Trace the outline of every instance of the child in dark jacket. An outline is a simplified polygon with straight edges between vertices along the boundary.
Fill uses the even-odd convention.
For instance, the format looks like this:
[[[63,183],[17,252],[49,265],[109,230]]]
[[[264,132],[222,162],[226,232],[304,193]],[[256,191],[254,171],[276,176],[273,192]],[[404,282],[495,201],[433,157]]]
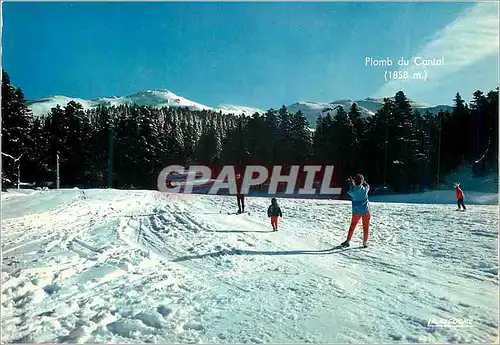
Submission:
[[[272,198],[271,200],[271,204],[268,209],[268,215],[271,219],[271,224],[273,228],[273,232],[278,230],[278,217],[282,217],[282,213],[280,208],[278,205],[276,198]]]
[[[368,198],[370,187],[365,181],[363,175],[357,174],[353,182],[352,178],[349,180],[350,186],[348,193],[351,197],[352,203],[352,214],[351,223],[346,241],[341,244],[342,247],[350,247],[350,241],[353,235],[356,226],[361,218],[362,219],[363,227],[363,247],[367,247],[368,236],[369,234],[370,210]]]

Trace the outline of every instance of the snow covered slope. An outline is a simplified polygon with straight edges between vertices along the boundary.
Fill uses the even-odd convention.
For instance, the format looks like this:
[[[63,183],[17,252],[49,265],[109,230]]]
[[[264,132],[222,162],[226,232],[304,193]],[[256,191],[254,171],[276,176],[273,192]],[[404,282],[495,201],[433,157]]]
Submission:
[[[263,114],[266,112],[260,109],[243,106],[239,106],[224,104],[222,104],[212,110],[219,112],[221,112],[224,114],[242,114],[246,116],[251,116],[255,114],[256,113]]]
[[[134,104],[139,106],[168,107],[186,107],[193,110],[209,110],[210,108],[206,106],[177,95],[167,90],[145,90],[132,95],[124,97],[110,98],[103,98],[95,101],[100,104],[111,105],[132,105]]]
[[[331,103],[317,102],[298,102],[291,105],[288,108],[289,111],[294,114],[301,110],[311,126],[315,127],[318,116],[325,116],[329,113],[334,117],[337,113],[337,107],[342,106],[346,112],[348,112],[354,101],[346,100],[340,100]],[[372,111],[364,107],[357,103],[360,113],[365,117],[374,115],[376,110]]]
[[[226,215],[236,207],[235,197],[177,195],[148,191],[92,190],[53,190],[44,192],[26,191],[2,193],[2,294],[1,333],[3,342],[180,343],[393,343],[493,342],[498,336],[498,206],[473,206],[467,213],[455,212],[453,205],[422,205],[373,203],[371,247],[360,248],[361,232],[358,227],[350,249],[331,249],[345,238],[351,207],[347,201],[280,200],[284,214],[278,232],[269,232],[270,225],[265,213],[270,199],[246,198],[250,214]],[[458,326],[434,325],[450,318],[458,319]]]
[[[32,112],[34,116],[38,117],[43,116],[50,112],[52,108],[56,107],[58,104],[62,107],[66,106],[70,101],[73,101],[81,104],[86,110],[91,108],[97,106],[98,103],[94,101],[91,101],[78,98],[74,98],[63,96],[53,96],[35,100],[27,101],[27,106]]]
[[[318,116],[325,116],[329,113],[334,116],[337,112],[334,105],[328,103],[316,102],[297,102],[287,107],[288,111],[293,114],[297,113],[300,109],[304,115],[311,127],[315,128],[316,121]],[[367,116],[366,112],[364,115]]]
[[[159,108],[164,107],[186,107],[192,110],[212,110],[226,114],[240,114],[251,115],[256,112],[264,112],[258,109],[241,106],[229,105],[222,105],[216,108],[212,108],[177,95],[168,90],[145,90],[132,95],[121,97],[108,97],[91,100],[86,100],[78,98],[74,98],[63,96],[55,96],[34,100],[27,102],[28,107],[32,110],[34,116],[42,116],[47,114],[54,107],[59,104],[62,107],[66,106],[71,100],[82,104],[85,110],[93,108],[99,105],[113,106],[126,105],[150,106]]]

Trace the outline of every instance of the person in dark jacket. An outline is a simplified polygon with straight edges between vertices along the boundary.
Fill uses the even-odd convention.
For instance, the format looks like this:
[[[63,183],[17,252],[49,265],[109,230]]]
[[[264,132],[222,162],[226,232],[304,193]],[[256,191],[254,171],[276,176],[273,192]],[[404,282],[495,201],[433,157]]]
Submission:
[[[282,212],[279,206],[278,205],[276,198],[273,197],[271,200],[271,204],[268,209],[268,217],[271,218],[271,224],[273,228],[273,232],[278,230],[278,217],[282,217]]]
[[[241,192],[242,179],[240,173],[237,173],[236,176],[237,198],[238,208],[238,212],[236,213],[240,214],[244,212],[245,211],[244,196]]]
[[[368,247],[369,225],[371,217],[368,196],[370,186],[365,182],[363,174],[357,174],[354,180],[350,179],[349,181],[350,187],[348,193],[351,197],[352,207],[352,214],[351,223],[346,241],[341,244],[342,247],[349,247],[351,238],[352,238],[354,231],[360,219],[362,219],[363,229],[363,247]]]

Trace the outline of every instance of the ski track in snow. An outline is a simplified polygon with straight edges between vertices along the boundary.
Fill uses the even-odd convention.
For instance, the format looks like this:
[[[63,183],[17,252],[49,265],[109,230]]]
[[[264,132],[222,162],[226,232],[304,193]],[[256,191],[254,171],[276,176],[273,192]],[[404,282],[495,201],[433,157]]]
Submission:
[[[251,214],[227,215],[237,205],[234,197],[167,194],[149,191],[91,190],[81,191],[76,189],[25,193],[2,193],[2,221],[1,326],[3,342],[115,342],[290,343],[383,342],[387,343],[430,342],[490,342],[497,338],[498,318],[498,206],[469,206],[467,212],[455,212],[455,205],[436,205],[372,203],[370,248],[360,248],[362,230],[359,224],[349,249],[333,249],[345,239],[350,219],[350,202],[339,201],[287,199],[279,200],[285,217],[280,219],[279,232],[272,232],[266,213],[269,198],[246,198],[246,207]],[[463,318],[471,320],[470,327],[428,327],[428,320]]]

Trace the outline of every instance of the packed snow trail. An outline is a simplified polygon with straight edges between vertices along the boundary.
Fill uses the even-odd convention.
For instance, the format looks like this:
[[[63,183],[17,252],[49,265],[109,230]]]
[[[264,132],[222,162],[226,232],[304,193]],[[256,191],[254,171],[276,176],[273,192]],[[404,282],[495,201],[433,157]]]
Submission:
[[[236,199],[232,197],[169,194],[147,191],[95,190],[52,190],[2,193],[2,341],[124,343],[151,342],[252,343],[324,343],[493,342],[498,336],[498,206],[469,206],[467,212],[455,212],[455,205],[432,205],[373,203],[369,249],[360,248],[362,230],[358,228],[349,249],[332,249],[345,239],[350,218],[350,202],[286,199],[279,200],[283,213],[278,232],[272,232],[266,213],[270,198],[246,198],[246,207],[252,214],[227,215],[236,209]],[[449,327],[431,327],[428,323],[450,318],[465,319],[470,323]]]

